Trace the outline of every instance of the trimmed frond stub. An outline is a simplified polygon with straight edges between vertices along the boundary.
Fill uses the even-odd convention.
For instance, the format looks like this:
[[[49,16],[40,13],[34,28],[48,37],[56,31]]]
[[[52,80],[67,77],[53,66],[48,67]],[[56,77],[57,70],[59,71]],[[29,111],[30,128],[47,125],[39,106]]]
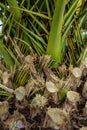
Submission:
[[[87,115],[87,102],[86,100],[85,106],[83,110],[84,115]]]
[[[30,105],[30,113],[32,118],[36,116],[36,115],[41,113],[41,111],[45,106],[47,102],[47,99],[45,97],[40,95],[41,94],[37,94],[36,97],[34,97]]]
[[[82,127],[78,130],[87,130],[87,127]]]
[[[24,87],[20,87],[16,89],[15,89],[14,93],[16,97],[17,100],[22,101],[25,97],[26,94],[25,89]]]
[[[36,107],[41,108],[42,108],[46,105],[47,101],[47,99],[43,96],[42,96],[39,94],[37,94],[35,98],[34,97],[31,103],[31,107],[33,107],[38,108]]]
[[[77,104],[80,100],[80,96],[79,93],[78,93],[74,91],[68,91],[67,93],[66,100],[64,106],[65,111],[69,112],[68,113],[77,109]]]
[[[84,58],[86,59],[82,61],[80,67],[82,69],[83,69],[87,68],[87,58]]]
[[[48,92],[53,93],[58,92],[58,88],[57,85],[50,81],[47,81],[46,84],[46,90],[47,88]]]
[[[7,101],[3,101],[5,102],[0,102],[0,119],[1,121],[6,120],[7,116],[8,118],[9,111],[8,113],[9,107],[9,105]]]
[[[11,76],[11,73],[10,75],[7,71],[2,73],[2,78],[3,84],[7,85],[6,84],[8,83]]]
[[[22,114],[17,111],[15,111],[13,115],[10,115],[8,119],[5,121],[4,120],[4,125],[6,129],[13,130],[17,130],[22,129],[27,130],[28,128],[27,127],[27,123],[25,118]]]
[[[82,76],[86,76],[87,74],[87,58],[84,58],[86,59],[82,61],[80,67],[82,70],[83,71]]]
[[[86,81],[83,88],[82,93],[83,96],[86,100],[87,98],[87,81]]]
[[[76,67],[74,68],[73,68],[71,72],[74,77],[76,78],[80,78],[82,74],[82,70],[80,68]]]
[[[62,128],[66,128],[64,127],[68,126],[69,122],[68,121],[68,113],[67,115],[66,111],[56,108],[48,108],[48,111],[47,111],[44,123],[44,127],[49,127],[49,126],[55,129]]]
[[[67,100],[72,103],[76,103],[80,101],[80,97],[79,93],[78,93],[74,91],[68,91],[67,94]]]

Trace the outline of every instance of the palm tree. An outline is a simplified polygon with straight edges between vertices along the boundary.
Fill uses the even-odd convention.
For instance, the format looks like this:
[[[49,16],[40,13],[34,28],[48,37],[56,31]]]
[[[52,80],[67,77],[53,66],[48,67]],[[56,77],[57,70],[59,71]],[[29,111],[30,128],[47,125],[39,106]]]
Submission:
[[[9,0],[5,0],[1,2],[0,3],[0,7],[1,7],[0,11],[1,19],[3,23],[2,28],[2,36],[0,40],[0,51],[1,55],[3,55],[6,68],[10,69],[14,68],[14,65],[18,66],[22,63],[22,59],[21,61],[23,55],[25,56],[29,54],[29,52],[32,48],[34,52],[36,52],[39,56],[45,54],[49,54],[58,64],[63,62],[63,61],[67,63],[68,64],[78,64],[81,60],[86,47],[82,38],[81,28],[82,22],[84,19],[86,15],[87,5],[86,7],[87,3],[86,1],[78,0],[72,0],[68,1],[62,0],[50,0],[52,1],[45,0],[42,2],[39,0],[12,0],[14,1]],[[64,58],[66,58],[66,61],[64,61]],[[76,55],[74,54],[77,53]]]
[[[11,92],[6,92],[1,90],[0,93],[1,97],[3,95],[8,97],[8,99],[13,97],[13,90],[14,89],[18,88],[20,91],[20,86],[24,86],[29,83],[32,87],[33,78],[35,78],[38,80],[34,81],[39,83],[43,81],[42,79],[37,79],[44,74],[42,72],[43,68],[49,68],[53,70],[60,78],[64,78],[64,80],[70,79],[67,78],[67,74],[63,72],[61,73],[58,68],[59,64],[63,64],[64,63],[68,66],[72,65],[75,66],[79,66],[80,62],[86,57],[87,57],[87,46],[86,41],[83,36],[82,30],[84,26],[84,22],[86,18],[87,7],[87,3],[86,0],[82,1],[83,0],[42,0],[44,1],[38,0],[3,0],[0,4],[0,15],[2,23],[2,31],[0,35],[0,68],[2,71],[6,71],[5,75],[12,72],[11,76],[12,80],[12,84],[13,89],[9,91]],[[71,89],[69,84],[66,81],[65,88],[59,90],[58,95],[60,101],[65,98],[67,92]],[[31,92],[31,95],[35,94],[38,90],[38,93],[44,93],[42,89],[40,88],[36,89],[34,88],[30,90],[27,92]],[[0,88],[7,90],[9,90],[9,87],[6,87],[1,84],[0,83]],[[32,60],[36,58],[35,65],[32,61]],[[46,74],[49,78],[49,71],[47,71]],[[43,58],[43,55],[47,55],[47,57]],[[28,66],[29,62],[31,63],[29,67]],[[50,54],[51,58],[48,56]],[[53,76],[55,80],[55,76],[53,75]],[[32,54],[32,56],[30,55],[28,54]],[[38,59],[40,61],[36,61]],[[39,77],[38,75],[39,72]]]

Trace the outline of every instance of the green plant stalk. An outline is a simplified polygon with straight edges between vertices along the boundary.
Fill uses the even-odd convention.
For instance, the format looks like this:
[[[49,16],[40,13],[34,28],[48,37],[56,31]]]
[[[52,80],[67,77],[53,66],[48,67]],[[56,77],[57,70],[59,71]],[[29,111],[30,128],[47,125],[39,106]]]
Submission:
[[[8,52],[9,50],[8,51],[1,40],[0,42],[0,51],[4,58],[5,63],[7,68],[11,70],[12,68],[13,70],[14,64]]]
[[[63,42],[64,42],[67,34],[71,27],[71,26],[75,20],[74,13],[75,13],[77,8],[78,0],[74,0],[76,1],[73,0],[73,1],[70,7],[66,14],[64,16],[64,25],[66,29],[64,31],[63,38]]]
[[[64,17],[64,20],[65,24],[64,22],[65,26],[67,26],[69,24],[77,8],[78,0],[77,0],[73,1],[73,2],[70,8],[67,13],[66,13]]]
[[[57,0],[56,3],[56,7],[55,8],[52,22],[51,29],[48,42],[47,49],[47,54],[51,55],[53,59],[54,58],[58,63],[61,63],[62,59],[62,53],[61,55],[62,47],[63,47],[62,44],[62,37],[61,33],[62,29],[63,21],[64,12],[66,4],[66,0]]]
[[[18,21],[21,17],[21,12],[18,8],[18,5],[17,0],[7,0],[8,3],[11,9],[12,12],[13,10],[15,20],[17,20]]]

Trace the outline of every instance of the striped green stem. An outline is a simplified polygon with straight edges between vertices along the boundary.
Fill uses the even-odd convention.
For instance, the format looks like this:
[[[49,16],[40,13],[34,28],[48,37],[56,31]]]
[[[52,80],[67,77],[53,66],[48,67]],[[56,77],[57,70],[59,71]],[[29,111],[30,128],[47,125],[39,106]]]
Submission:
[[[62,41],[61,34],[63,22],[63,18],[66,4],[66,0],[57,0],[56,2],[56,6],[54,12],[54,14],[52,22],[51,29],[48,42],[47,50],[47,54],[51,55],[58,63],[61,63],[62,59],[62,53],[61,55],[62,51]]]
[[[21,17],[21,13],[19,9],[18,10],[18,5],[17,0],[7,0],[8,3],[11,9],[12,12],[13,10],[15,20],[17,20],[18,21]]]

